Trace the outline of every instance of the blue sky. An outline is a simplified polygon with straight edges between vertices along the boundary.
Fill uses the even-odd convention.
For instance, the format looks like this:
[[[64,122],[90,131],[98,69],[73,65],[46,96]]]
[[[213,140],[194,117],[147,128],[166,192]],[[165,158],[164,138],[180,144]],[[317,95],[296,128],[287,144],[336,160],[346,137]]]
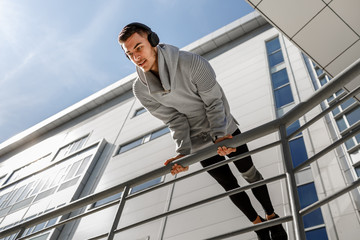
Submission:
[[[98,91],[134,72],[134,67],[130,61],[126,59],[117,41],[117,37],[123,26],[134,21],[145,23],[153,29],[160,36],[160,41],[174,45],[181,48],[204,36],[253,11],[249,4],[243,0],[85,0],[0,0],[0,143],[72,105]]]

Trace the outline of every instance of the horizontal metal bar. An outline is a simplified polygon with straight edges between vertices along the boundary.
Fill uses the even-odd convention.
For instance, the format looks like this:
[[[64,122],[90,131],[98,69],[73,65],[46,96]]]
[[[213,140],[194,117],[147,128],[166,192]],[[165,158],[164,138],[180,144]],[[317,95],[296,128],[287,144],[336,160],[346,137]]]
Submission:
[[[303,216],[310,213],[311,212],[322,206],[335,199],[346,193],[359,186],[360,186],[360,178],[350,184],[346,187],[338,191],[330,196],[326,197],[325,198],[320,200],[315,203],[312,204],[301,210],[300,209],[300,214]]]
[[[156,220],[160,218],[184,211],[197,206],[213,201],[226,197],[233,195],[237,193],[245,191],[252,188],[256,187],[275,181],[285,178],[286,174],[280,174],[280,175],[263,180],[250,184],[246,186],[237,188],[226,192],[221,194],[216,195],[208,198],[176,209],[160,214],[138,222],[119,229],[115,230],[115,233],[117,233],[137,226]]]
[[[286,216],[284,217],[278,218],[270,221],[262,222],[264,223],[255,224],[252,226],[247,227],[231,232],[220,235],[213,237],[205,239],[207,240],[220,240],[239,235],[247,232],[259,230],[264,228],[273,226],[289,221],[293,220],[293,217],[291,216]]]
[[[19,240],[24,240],[26,239],[37,235],[50,230],[54,228],[59,227],[73,221],[83,217],[87,216],[105,209],[112,206],[119,204],[120,200],[116,200],[114,201],[103,205],[85,212],[85,213],[80,214],[62,221],[51,226],[45,228],[38,231],[25,236],[18,239]]]
[[[201,173],[206,172],[219,167],[235,161],[240,160],[251,155],[253,155],[257,153],[271,148],[279,145],[281,141],[278,141],[271,143],[255,149],[250,151],[225,160],[219,162],[209,166],[205,167],[193,172],[174,179],[147,189],[130,195],[126,199],[131,199],[163,187],[169,185],[173,184],[176,182],[184,180],[188,178],[190,178]]]
[[[299,171],[326,154],[348,140],[349,139],[354,136],[359,132],[360,132],[360,123],[359,125],[354,128],[353,128],[345,135],[330,145],[304,162],[300,164],[296,167],[294,169],[294,173],[298,172]]]

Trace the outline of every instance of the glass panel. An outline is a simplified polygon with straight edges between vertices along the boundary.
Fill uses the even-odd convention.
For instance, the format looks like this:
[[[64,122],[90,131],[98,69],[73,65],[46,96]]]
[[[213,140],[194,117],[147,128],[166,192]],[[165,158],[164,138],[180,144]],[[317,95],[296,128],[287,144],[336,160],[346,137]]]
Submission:
[[[268,56],[269,62],[269,66],[272,67],[284,61],[284,59],[281,51],[277,51],[279,52],[276,52]]]
[[[360,134],[357,134],[355,137],[357,141],[358,144],[360,144]]]
[[[291,90],[290,85],[288,85],[286,86],[281,88],[274,91],[275,97],[276,107],[279,108],[285,105],[294,101],[293,98]]]
[[[75,173],[77,170],[81,162],[81,160],[80,160],[76,162],[72,165],[72,166],[70,170],[67,174],[64,180],[65,181],[71,178],[75,175]]]
[[[272,40],[266,42],[266,46],[268,55],[279,49],[280,49],[280,43],[278,38],[279,37],[275,38]]]
[[[137,116],[141,114],[146,112],[147,110],[144,108],[143,108],[136,110],[136,111],[134,115],[135,116]]]
[[[141,139],[136,140],[125,145],[120,147],[119,153],[122,153],[131,149],[137,146],[141,145],[143,138],[139,138]]]
[[[326,230],[323,226],[322,228],[315,229],[310,231],[308,231],[305,233],[306,237],[306,240],[328,240],[327,233],[326,234]]]
[[[336,116],[339,112],[340,114],[340,110],[339,107],[337,107],[332,110],[333,116]]]
[[[292,159],[294,167],[298,166],[300,164],[308,159],[308,158],[305,145],[304,142],[303,137],[299,137],[299,138],[293,140],[289,142],[291,154]]]
[[[345,131],[343,130],[347,129],[347,126],[343,118],[339,118],[341,119],[336,120],[336,122],[340,132]]]
[[[285,68],[281,70],[272,74],[271,76],[273,85],[273,88],[276,89],[284,85],[289,82],[287,73],[286,68]]]
[[[349,125],[351,126],[355,123],[360,120],[360,106],[358,107],[354,110],[347,114],[346,115]]]
[[[316,73],[318,76],[322,74],[323,72],[323,70],[319,68],[317,70],[316,68]]]
[[[322,215],[320,207],[312,212],[304,216],[303,217],[304,227],[307,228],[319,225],[324,223],[324,221]]]
[[[152,133],[150,139],[151,140],[152,140],[165,134],[170,132],[169,128],[165,127],[167,128],[164,128]]]
[[[315,186],[313,182],[307,184],[299,186],[298,189],[300,204],[300,208],[302,209],[317,201],[318,199],[316,192]]]
[[[93,207],[98,207],[103,205],[107,203],[109,203],[113,201],[121,198],[122,192],[118,193],[114,195],[103,199],[96,202],[95,203]]]
[[[350,139],[346,141],[345,144],[346,148],[349,149],[350,149],[355,146],[355,144],[353,140],[354,139]]]
[[[358,167],[356,167],[355,170],[358,177],[360,177],[360,166]]]
[[[74,175],[77,176],[83,173],[87,166],[91,158],[91,156],[86,157],[82,162],[81,165],[78,170],[76,174]]]
[[[350,106],[351,104],[355,103],[355,101],[352,97],[351,99],[347,100],[345,103],[341,104],[341,106],[343,110]]]
[[[327,82],[326,78],[324,75],[323,77],[319,79],[321,86],[325,85]]]
[[[288,127],[287,127],[286,131],[287,129],[287,135],[291,135],[293,133],[298,129],[300,128],[300,124],[298,120],[297,121],[293,123]],[[300,133],[296,136],[301,135],[301,133]]]
[[[134,193],[150,187],[155,185],[161,182],[161,177],[154,179],[139,185],[134,187],[134,189],[133,187],[130,193]]]

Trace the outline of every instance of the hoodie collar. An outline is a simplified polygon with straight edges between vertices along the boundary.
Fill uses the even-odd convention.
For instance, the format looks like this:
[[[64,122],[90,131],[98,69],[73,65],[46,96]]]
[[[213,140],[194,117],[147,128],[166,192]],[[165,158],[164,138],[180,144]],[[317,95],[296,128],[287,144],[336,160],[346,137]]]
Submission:
[[[179,49],[173,46],[165,44],[160,44],[157,46],[158,54],[158,58],[159,72],[160,80],[151,72],[144,72],[138,67],[136,67],[138,75],[141,80],[148,88],[151,94],[162,92],[160,93],[166,93],[171,91],[171,82],[173,84],[176,73],[178,61],[179,53]]]

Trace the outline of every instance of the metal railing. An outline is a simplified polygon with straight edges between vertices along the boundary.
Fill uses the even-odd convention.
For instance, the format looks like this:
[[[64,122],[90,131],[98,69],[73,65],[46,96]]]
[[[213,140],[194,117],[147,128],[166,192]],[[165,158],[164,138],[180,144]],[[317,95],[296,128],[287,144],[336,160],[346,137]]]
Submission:
[[[307,122],[294,133],[287,135],[286,127],[307,113],[345,85],[360,76],[360,58],[355,62],[305,101],[300,103],[280,118],[272,121],[236,136],[232,139],[227,140],[180,159],[177,163],[187,166],[198,162],[216,154],[218,146],[223,145],[234,147],[241,145],[275,132],[279,132],[280,140],[258,148],[235,157],[185,175],[140,192],[129,195],[130,188],[169,173],[171,168],[171,164],[157,169],[105,190],[82,198],[47,213],[4,230],[0,234],[0,238],[6,236],[17,233],[16,239],[25,239],[64,225],[68,223],[115,205],[118,206],[111,229],[106,233],[90,238],[93,240],[102,238],[113,239],[115,234],[140,225],[149,222],[219,199],[265,184],[282,179],[286,179],[289,196],[291,215],[267,222],[255,225],[210,238],[211,240],[222,239],[266,227],[293,220],[295,239],[300,240],[305,239],[305,232],[302,217],[327,203],[352,190],[360,185],[360,178],[341,190],[301,210],[300,207],[295,178],[296,173],[360,132],[360,122],[352,126],[342,137],[301,164],[294,168],[292,163],[289,145],[289,140],[296,135],[327,114],[333,109],[360,92],[360,86],[346,95],[338,99],[328,108]],[[169,185],[228,163],[279,145],[282,149],[285,173],[214,196],[176,209],[167,211],[163,213],[124,227],[117,229],[118,224],[126,201],[159,188]],[[74,216],[29,235],[21,237],[25,229],[43,222],[72,212],[107,197],[114,195],[123,191],[121,199]]]

